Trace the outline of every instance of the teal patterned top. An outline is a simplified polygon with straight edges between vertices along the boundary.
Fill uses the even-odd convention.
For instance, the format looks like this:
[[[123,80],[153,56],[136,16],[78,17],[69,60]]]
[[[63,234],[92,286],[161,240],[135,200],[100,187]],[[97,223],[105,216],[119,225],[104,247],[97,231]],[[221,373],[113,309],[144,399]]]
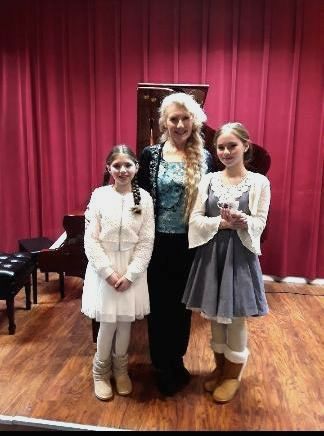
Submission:
[[[162,158],[159,167],[157,181],[157,192],[158,190],[157,200],[158,212],[156,224],[156,231],[163,233],[187,233],[187,226],[183,220],[184,216],[184,193],[185,189],[184,174],[184,162],[167,162]]]

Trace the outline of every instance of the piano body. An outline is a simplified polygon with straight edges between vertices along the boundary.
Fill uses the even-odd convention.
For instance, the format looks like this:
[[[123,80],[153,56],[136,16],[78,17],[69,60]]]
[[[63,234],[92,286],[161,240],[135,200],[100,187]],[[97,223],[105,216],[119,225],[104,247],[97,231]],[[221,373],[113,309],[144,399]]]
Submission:
[[[63,226],[65,231],[55,242],[49,249],[42,250],[39,255],[39,267],[42,272],[55,272],[60,274],[60,289],[62,297],[64,296],[64,276],[74,276],[84,278],[87,264],[87,259],[84,250],[84,231],[85,227],[84,212],[75,212],[77,213],[65,215],[63,219]]]
[[[65,215],[63,222],[63,226],[65,231],[50,248],[40,252],[39,259],[39,267],[42,272],[55,272],[60,273],[60,278],[61,294],[64,295],[64,275],[84,278],[87,264],[87,259],[85,255],[83,242],[85,225],[84,216],[84,211],[80,213]],[[163,98],[173,92],[183,92],[190,93],[203,107],[205,102],[209,86],[205,84],[169,84],[139,83],[137,89],[137,137],[136,152],[138,157],[145,146],[157,143],[160,136],[158,121],[159,117],[158,110]],[[266,174],[270,166],[270,157],[266,151],[261,147],[254,144],[255,157],[251,163],[250,170],[257,171]],[[213,141],[215,130],[205,124],[202,129],[204,136],[206,148],[210,151],[215,160],[215,168],[219,170],[222,169],[222,164],[217,160],[214,150]],[[99,323],[93,320],[93,340],[96,341],[97,332]]]

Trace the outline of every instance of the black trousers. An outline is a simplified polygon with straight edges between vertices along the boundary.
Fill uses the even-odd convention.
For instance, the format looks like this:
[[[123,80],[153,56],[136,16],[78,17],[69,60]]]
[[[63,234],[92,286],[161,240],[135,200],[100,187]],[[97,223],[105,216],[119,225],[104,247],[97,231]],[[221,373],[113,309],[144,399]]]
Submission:
[[[187,310],[185,305],[181,302],[195,251],[189,250],[187,234],[172,234],[156,233],[153,252],[148,271],[148,283],[150,298],[150,313],[148,317],[148,329],[150,353],[153,366],[160,371],[184,364],[182,358],[186,352],[189,340],[191,321],[191,311]]]

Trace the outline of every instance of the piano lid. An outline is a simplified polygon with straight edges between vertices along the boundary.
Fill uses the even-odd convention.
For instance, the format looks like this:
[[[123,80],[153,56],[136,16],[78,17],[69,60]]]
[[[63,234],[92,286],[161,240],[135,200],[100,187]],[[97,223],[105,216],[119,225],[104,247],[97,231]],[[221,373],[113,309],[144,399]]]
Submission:
[[[158,110],[164,97],[175,92],[184,92],[192,95],[203,108],[209,87],[207,84],[168,84],[146,83],[139,83],[137,87],[137,146],[136,151],[138,156],[140,155],[144,147],[148,145],[157,144],[161,134],[158,123],[159,117]],[[203,130],[207,149],[211,146],[215,131],[207,125],[204,125]]]

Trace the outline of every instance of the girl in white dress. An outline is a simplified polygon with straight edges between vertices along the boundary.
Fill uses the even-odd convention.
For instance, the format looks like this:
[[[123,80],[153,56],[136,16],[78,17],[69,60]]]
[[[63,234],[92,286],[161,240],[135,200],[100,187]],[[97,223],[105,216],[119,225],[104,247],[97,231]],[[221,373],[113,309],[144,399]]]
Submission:
[[[136,178],[138,163],[135,155],[126,145],[118,145],[113,148],[106,160],[104,186],[96,188],[93,192],[85,214],[86,223],[84,243],[88,264],[84,282],[81,311],[87,316],[100,322],[100,326],[97,339],[97,351],[93,360],[93,373],[95,396],[101,400],[108,400],[114,396],[109,378],[114,377],[118,394],[127,396],[132,390],[132,384],[128,374],[128,352],[131,330],[131,323],[137,319],[142,319],[150,310],[146,271],[151,257],[154,239],[154,215],[152,197],[144,190],[138,187]],[[115,182],[108,186],[110,174]]]

